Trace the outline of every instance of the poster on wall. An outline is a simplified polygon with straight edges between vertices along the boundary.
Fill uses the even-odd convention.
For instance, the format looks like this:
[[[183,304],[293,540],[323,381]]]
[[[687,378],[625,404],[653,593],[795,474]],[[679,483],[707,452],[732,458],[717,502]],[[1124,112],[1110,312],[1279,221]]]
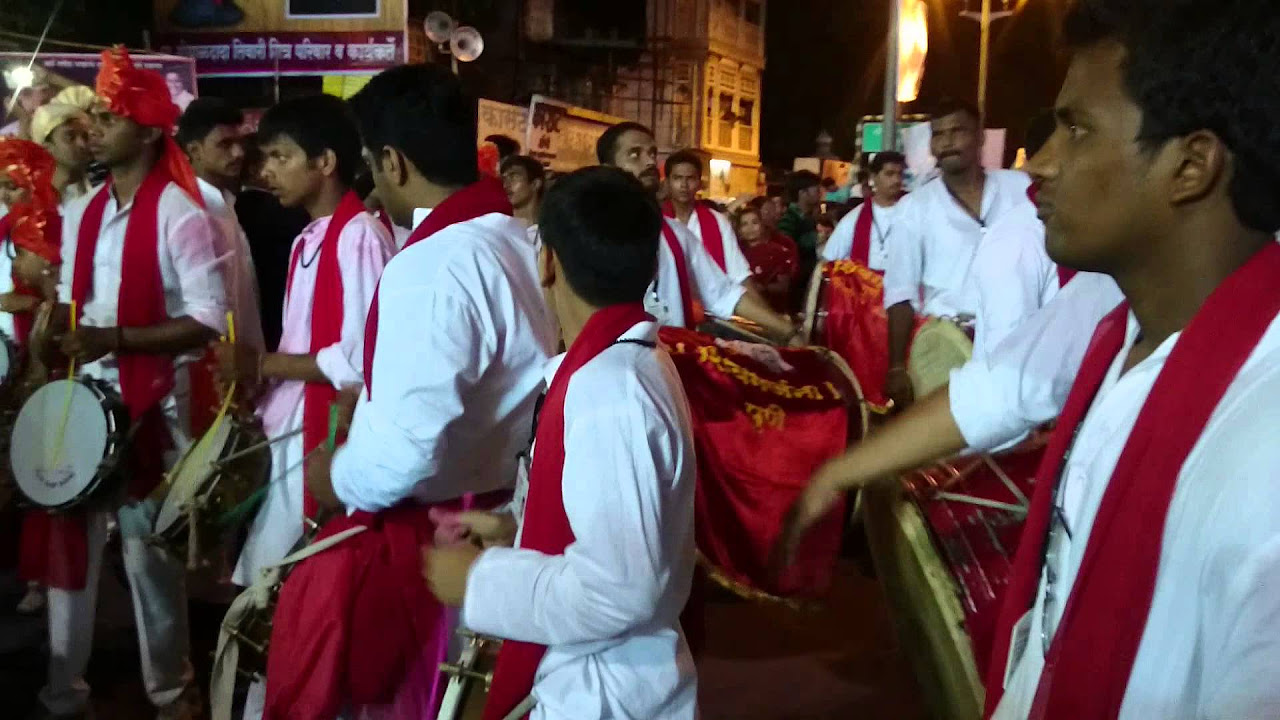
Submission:
[[[407,0],[154,0],[157,39],[162,51],[195,59],[199,77],[247,76],[372,74],[405,62],[407,55]]]
[[[197,96],[195,61],[185,57],[151,54],[131,54],[135,66],[157,72],[164,76],[173,102],[183,111]],[[36,56],[34,64],[48,72],[79,84],[94,87],[101,64],[100,53],[42,53]],[[31,59],[30,53],[14,52],[0,52],[0,66],[7,67],[20,64],[25,66]]]
[[[608,127],[620,123],[622,119],[599,113],[538,95],[534,95],[530,103],[528,124],[525,140],[525,152],[540,161],[551,170],[558,172],[567,172],[597,164],[595,143]]]
[[[528,127],[529,108],[517,106],[482,98],[478,102],[477,125],[477,142],[482,143],[487,136],[498,135],[505,136],[521,144],[521,150],[523,154]]]

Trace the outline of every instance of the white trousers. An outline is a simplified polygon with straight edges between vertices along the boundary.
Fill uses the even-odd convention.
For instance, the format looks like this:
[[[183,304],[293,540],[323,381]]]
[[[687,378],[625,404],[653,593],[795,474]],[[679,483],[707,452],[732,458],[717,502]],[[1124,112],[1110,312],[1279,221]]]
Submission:
[[[194,678],[189,656],[189,638],[185,583],[185,567],[183,561],[144,540],[151,534],[158,505],[154,500],[122,506],[116,513],[122,539],[123,558],[133,606],[145,688],[151,702],[158,707],[175,702]],[[84,590],[74,591],[48,588],[48,612],[50,655],[48,681],[38,696],[47,709],[56,714],[69,714],[85,710],[91,690],[83,678],[92,648],[97,596],[110,513],[96,511],[89,516],[87,580]]]

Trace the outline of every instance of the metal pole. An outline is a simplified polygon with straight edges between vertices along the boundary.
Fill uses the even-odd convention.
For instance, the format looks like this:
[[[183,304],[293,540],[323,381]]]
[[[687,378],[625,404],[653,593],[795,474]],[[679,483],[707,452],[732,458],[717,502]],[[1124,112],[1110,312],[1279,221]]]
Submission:
[[[883,133],[882,150],[892,151],[897,149],[897,128],[898,112],[897,91],[899,79],[899,30],[902,0],[890,0],[890,16],[886,47],[886,68],[883,113]]]
[[[980,122],[979,127],[985,128],[985,123],[989,62],[989,55],[990,33],[992,19],[991,8],[991,0],[983,0],[980,24],[980,59],[978,85],[978,105]]]

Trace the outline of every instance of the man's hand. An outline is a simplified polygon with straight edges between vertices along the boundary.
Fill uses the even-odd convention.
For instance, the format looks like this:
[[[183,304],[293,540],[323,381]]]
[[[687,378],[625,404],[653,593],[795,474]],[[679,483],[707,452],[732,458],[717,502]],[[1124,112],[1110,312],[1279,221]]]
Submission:
[[[518,527],[513,515],[504,512],[466,511],[458,513],[450,513],[446,511],[432,510],[429,517],[437,524],[436,541],[437,545],[446,545],[466,541],[483,548],[498,547],[513,547]]]
[[[482,552],[480,548],[468,543],[443,547],[427,547],[422,549],[423,574],[432,592],[441,603],[449,606],[458,607],[462,605],[465,594],[467,579],[471,568]]]
[[[18,314],[32,312],[42,303],[38,297],[12,292],[0,294],[0,312],[14,314]]]
[[[780,575],[794,563],[796,553],[806,534],[812,526],[826,516],[842,496],[845,490],[840,489],[827,469],[829,465],[819,471],[797,500],[792,505],[784,522],[783,529],[775,543],[772,553],[771,564],[775,575]]]
[[[255,387],[260,382],[261,354],[257,349],[249,345],[238,343],[218,342],[212,346],[216,360],[219,379],[224,383],[237,382],[250,387]]]
[[[334,454],[322,444],[307,458],[304,472],[307,488],[311,493],[319,507],[326,510],[340,509],[342,505],[333,489],[330,470]]]
[[[895,411],[900,412],[910,406],[914,401],[914,390],[910,376],[905,367],[891,367],[886,378],[885,390],[887,395],[894,401]]]
[[[88,326],[81,326],[75,331],[64,336],[61,343],[61,348],[64,353],[82,363],[90,363],[118,350],[119,328],[103,328]]]

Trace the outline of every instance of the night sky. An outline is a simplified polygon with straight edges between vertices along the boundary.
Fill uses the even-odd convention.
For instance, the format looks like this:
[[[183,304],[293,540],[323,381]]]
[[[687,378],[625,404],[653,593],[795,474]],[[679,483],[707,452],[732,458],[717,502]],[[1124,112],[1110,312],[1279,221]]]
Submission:
[[[882,112],[885,38],[889,6],[887,0],[772,0],[768,7],[761,153],[765,164],[789,168],[792,157],[812,154],[815,135],[825,127],[836,137],[835,153],[847,158],[853,153],[857,122],[862,116]],[[1009,128],[1008,148],[1018,148],[1024,127],[1038,108],[1051,106],[1066,66],[1058,40],[1058,23],[1067,0],[1031,0],[1016,15],[993,23],[991,67],[988,95],[988,126]],[[979,25],[974,21],[959,17],[966,0],[929,0],[930,46],[919,100],[906,108],[904,112],[927,112],[929,104],[946,95],[976,102],[978,66]],[[978,0],[968,0],[971,8],[981,8]]]

